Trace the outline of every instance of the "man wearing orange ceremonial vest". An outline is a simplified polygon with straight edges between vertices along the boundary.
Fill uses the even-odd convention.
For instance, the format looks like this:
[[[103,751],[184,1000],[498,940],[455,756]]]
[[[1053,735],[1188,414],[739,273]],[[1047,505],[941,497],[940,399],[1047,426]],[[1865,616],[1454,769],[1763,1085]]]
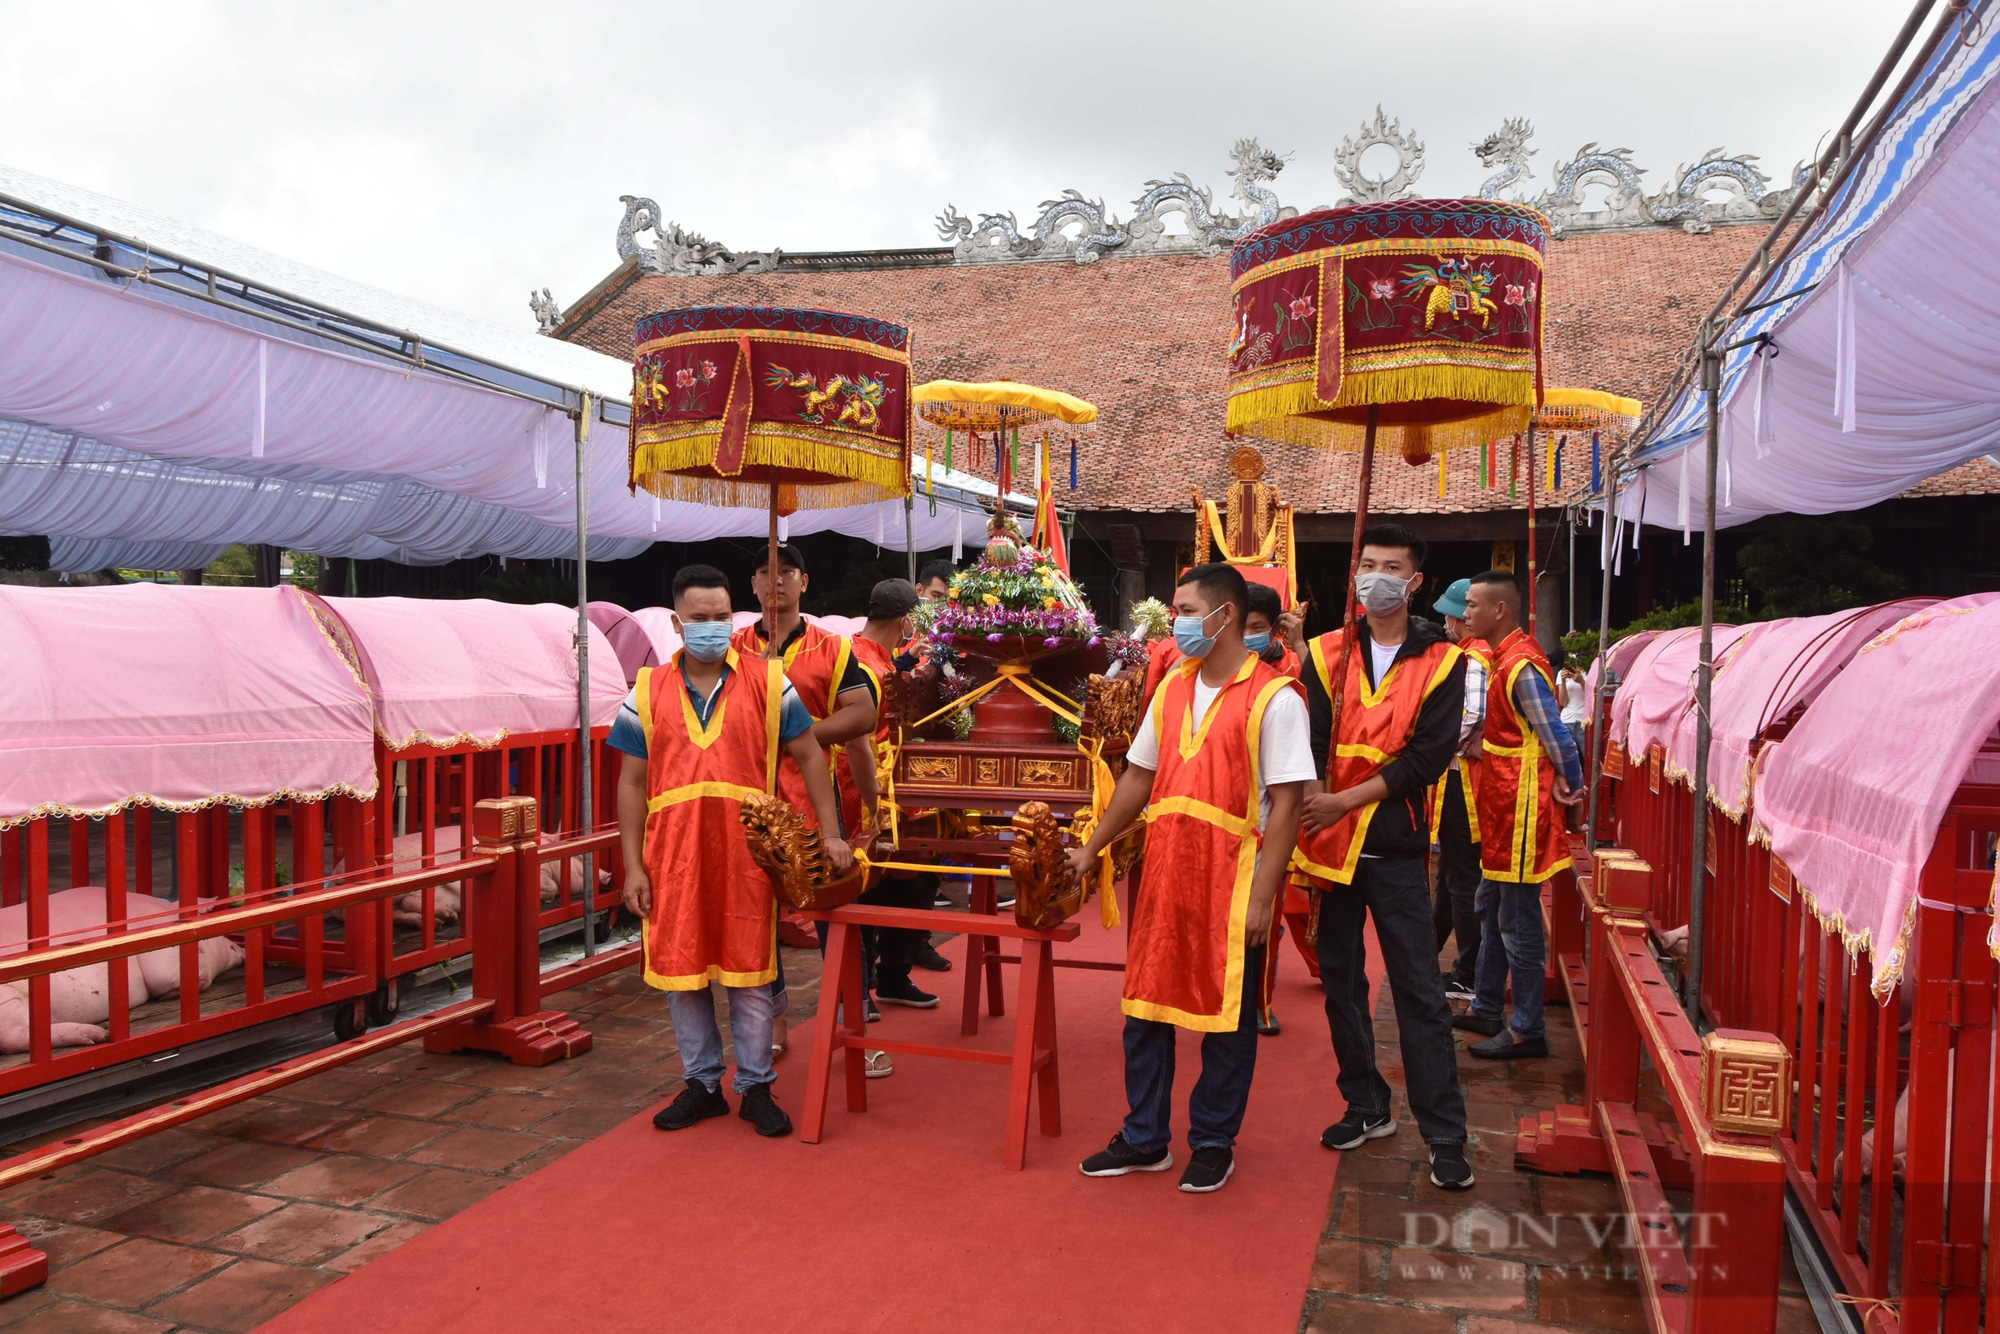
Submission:
[[[891,741],[895,728],[888,682],[899,674],[903,661],[896,650],[912,638],[911,615],[920,599],[915,587],[906,579],[894,578],[878,582],[871,590],[865,627],[853,639],[854,654],[877,684],[882,705],[874,739],[878,749]],[[927,953],[935,955],[926,931],[891,928],[863,928],[869,987],[879,1003],[926,1009],[937,1007],[938,997],[919,988],[910,979],[911,968]],[[899,908],[931,909],[941,880],[935,872],[888,871],[871,873],[875,880],[859,902]],[[860,753],[850,748],[842,758],[843,779],[841,785],[844,827],[859,828],[859,799],[853,797],[855,808],[850,814],[850,793],[856,789],[844,773]]]
[[[1301,676],[1301,660],[1285,641],[1288,630],[1296,638],[1295,624],[1303,625],[1297,612],[1286,613],[1278,590],[1266,584],[1246,579],[1249,609],[1244,622],[1246,648],[1296,682]],[[1278,938],[1286,933],[1286,923],[1297,921],[1290,932],[1312,975],[1317,977],[1317,960],[1303,941],[1309,905],[1302,892],[1293,891],[1289,885],[1282,892],[1259,982],[1256,1022],[1260,1035],[1275,1036],[1282,1030],[1272,1002],[1279,959]]]
[[[1142,811],[1149,825],[1147,858],[1152,869],[1131,907],[1123,998],[1125,1067],[1129,1114],[1107,1148],[1080,1164],[1086,1176],[1113,1176],[1171,1168],[1171,1106],[1177,1027],[1202,1032],[1202,1070],[1188,1104],[1190,1160],[1179,1189],[1197,1194],[1219,1189],[1233,1172],[1233,1146],[1246,1109],[1256,1056],[1255,998],[1276,899],[1296,832],[1302,784],[1312,776],[1303,702],[1293,682],[1243,646],[1246,588],[1241,573],[1224,563],[1189,569],[1175,592],[1175,639],[1184,658],[1155,693],[1127,753],[1128,764],[1097,827],[1071,858],[1078,875],[1097,875],[1097,860]],[[1275,851],[1261,855],[1265,838]]]
[[[1427,790],[1445,771],[1457,745],[1463,702],[1464,658],[1435,625],[1409,615],[1410,598],[1421,585],[1425,542],[1406,527],[1386,523],[1364,531],[1353,592],[1366,614],[1353,620],[1357,642],[1343,654],[1344,630],[1321,635],[1309,647],[1305,676],[1315,761],[1325,776],[1322,790],[1306,795],[1295,865],[1320,895],[1317,950],[1346,1115],[1323,1132],[1322,1145],[1343,1151],[1395,1133],[1390,1088],[1379,1072],[1365,964],[1364,926],[1371,912],[1396,1012],[1409,1104],[1430,1152],[1432,1183],[1444,1189],[1467,1189],[1474,1178],[1464,1152],[1466,1124],[1448,1004],[1436,960],[1428,876]],[[1335,693],[1341,698],[1337,736],[1332,733]]]
[[[799,607],[810,580],[802,557],[790,544],[779,547],[777,579],[770,578],[768,548],[760,548],[752,587],[766,616],[774,617],[786,676],[813,719],[813,734],[830,765],[836,762],[846,744],[868,736],[876,725],[877,689],[853,654],[851,640],[804,620]],[[817,818],[806,796],[802,773],[788,757],[781,757],[778,793],[818,828]],[[764,618],[735,632],[731,644],[741,656],[763,660],[767,648]],[[774,1039],[779,1052],[786,1046],[788,1000],[782,968],[772,987],[780,1005]],[[875,783],[872,763],[864,779],[867,809],[874,809]],[[867,1002],[869,1022],[879,1019],[872,997]]]
[[[1430,828],[1440,855],[1433,908],[1433,925],[1439,953],[1455,933],[1458,951],[1452,969],[1446,976],[1447,999],[1472,999],[1481,930],[1475,899],[1481,878],[1479,828],[1474,797],[1482,746],[1490,646],[1470,634],[1463,618],[1471,579],[1457,580],[1433,604],[1442,617],[1447,637],[1465,653],[1465,698],[1457,752],[1446,773],[1429,791]]]
[[[1573,738],[1561,720],[1549,661],[1540,646],[1521,629],[1522,587],[1512,572],[1491,570],[1474,578],[1467,600],[1466,623],[1473,634],[1494,645],[1476,804],[1481,834],[1482,878],[1477,901],[1483,927],[1474,1001],[1454,1024],[1488,1039],[1468,1046],[1470,1054],[1497,1060],[1547,1056],[1543,1022],[1545,950],[1541,902],[1542,884],[1570,865],[1563,807],[1577,805],[1584,793],[1582,767]],[[1510,1026],[1501,1021],[1510,978],[1515,1009]]]
[[[777,1007],[771,984],[778,974],[776,899],[768,876],[752,861],[739,814],[744,797],[778,789],[780,752],[792,759],[822,829],[836,826],[835,791],[803,703],[785,681],[781,663],[750,658],[730,647],[731,602],[726,577],[710,566],[680,569],[674,580],[674,623],[684,645],[666,667],[643,669],[614,722],[609,742],[626,754],[616,792],[625,869],[624,906],[642,921],[646,983],[669,992],[671,1017],[686,1073],[686,1089],[654,1118],[655,1127],[674,1131],[729,1111],[719,1087],[725,1062],[710,985],[725,986],[736,1050],[740,1115],[766,1137],[789,1134],[792,1122],[772,1098],[772,1027]],[[822,844],[833,867],[844,871],[853,861],[843,841],[827,836]]]

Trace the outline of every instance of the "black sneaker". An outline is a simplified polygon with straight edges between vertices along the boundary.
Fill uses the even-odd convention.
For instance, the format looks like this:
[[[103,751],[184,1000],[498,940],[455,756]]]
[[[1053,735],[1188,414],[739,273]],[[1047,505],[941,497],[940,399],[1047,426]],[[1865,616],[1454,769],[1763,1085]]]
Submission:
[[[1457,978],[1454,974],[1446,973],[1443,977],[1444,988],[1447,999],[1469,1001],[1473,1000],[1476,994],[1473,983]]]
[[[793,1127],[790,1117],[774,1102],[771,1084],[752,1085],[741,1095],[740,1118],[753,1123],[757,1134],[764,1137],[780,1137],[791,1134]]]
[[[1275,1036],[1281,1033],[1282,1025],[1274,1011],[1258,1013],[1256,1020],[1256,1030],[1262,1036]]]
[[[949,972],[953,966],[950,960],[941,954],[926,940],[911,952],[911,962],[916,966],[930,971]],[[948,899],[943,906],[950,906]]]
[[[873,995],[864,993],[864,1018],[867,1023],[881,1023],[882,1015]]]
[[[946,910],[954,909],[956,905],[954,901],[940,890],[934,894],[933,909]]]
[[[1170,1147],[1164,1147],[1150,1154],[1141,1153],[1128,1144],[1121,1133],[1115,1136],[1106,1149],[1084,1160],[1079,1169],[1084,1175],[1094,1177],[1112,1177],[1138,1172],[1168,1171],[1174,1165]]]
[[[1545,1038],[1522,1039],[1510,1031],[1505,1031],[1484,1042],[1469,1045],[1466,1050],[1473,1056],[1488,1059],[1524,1059],[1548,1057],[1549,1049]]]
[[[1355,1149],[1367,1140],[1389,1137],[1395,1133],[1396,1123],[1388,1113],[1371,1115],[1351,1110],[1342,1120],[1328,1127],[1322,1134],[1321,1142],[1324,1147],[1337,1150]]]
[[[1220,1189],[1233,1173],[1233,1151],[1223,1147],[1204,1147],[1195,1149],[1179,1183],[1179,1190],[1191,1193],[1209,1193]]]
[[[1010,884],[1006,887],[996,891],[996,909],[1001,910],[1011,909],[1015,906],[1017,898],[1017,892]]]
[[[874,993],[874,998],[883,1004],[889,1004],[921,1009],[935,1008],[939,1003],[938,997],[917,987],[906,977],[895,981],[879,982]]]
[[[1447,1190],[1466,1190],[1474,1184],[1474,1173],[1465,1154],[1463,1144],[1441,1144],[1430,1146],[1431,1166],[1430,1179],[1434,1185]]]
[[[1468,1012],[1453,1016],[1452,1025],[1454,1029],[1471,1032],[1489,1038],[1499,1034],[1504,1026],[1503,1021],[1498,1018],[1489,1018]]]
[[[730,1109],[725,1097],[717,1090],[711,1090],[696,1080],[687,1080],[685,1089],[669,1104],[653,1117],[653,1125],[659,1130],[677,1130],[690,1127],[700,1120],[727,1114]]]

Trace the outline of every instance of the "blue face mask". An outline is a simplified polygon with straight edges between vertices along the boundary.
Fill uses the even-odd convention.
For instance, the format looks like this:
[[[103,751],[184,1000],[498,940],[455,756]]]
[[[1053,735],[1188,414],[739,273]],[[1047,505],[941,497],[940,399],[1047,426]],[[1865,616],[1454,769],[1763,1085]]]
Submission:
[[[1244,641],[1245,647],[1253,654],[1261,656],[1270,650],[1271,643],[1271,634],[1267,632],[1245,635]]]
[[[731,621],[702,621],[682,624],[683,645],[690,656],[703,663],[711,663],[723,658],[728,649],[733,629]]]
[[[1204,633],[1207,617],[1182,615],[1175,618],[1174,633],[1177,647],[1185,657],[1197,659],[1206,657],[1215,645],[1215,637]]]

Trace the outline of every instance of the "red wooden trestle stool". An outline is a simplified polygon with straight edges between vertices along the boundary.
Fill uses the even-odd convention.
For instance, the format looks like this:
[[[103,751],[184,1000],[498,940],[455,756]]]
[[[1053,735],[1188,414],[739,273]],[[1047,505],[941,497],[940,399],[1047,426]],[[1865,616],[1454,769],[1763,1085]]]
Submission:
[[[848,1110],[862,1113],[867,1107],[864,1047],[895,1053],[1008,1065],[1012,1067],[1002,1165],[1017,1170],[1024,1168],[1031,1082],[1038,1085],[1040,1132],[1055,1137],[1061,1134],[1052,943],[1075,941],[1081,926],[1072,920],[1047,930],[1033,930],[1004,917],[980,923],[982,933],[1021,940],[1015,1039],[1010,1052],[866,1036],[860,927],[932,930],[963,930],[964,914],[924,909],[900,909],[852,904],[804,916],[830,925],[803,1118],[802,1141],[815,1144],[821,1140],[836,1053],[844,1051]],[[838,1007],[826,980],[837,979]]]

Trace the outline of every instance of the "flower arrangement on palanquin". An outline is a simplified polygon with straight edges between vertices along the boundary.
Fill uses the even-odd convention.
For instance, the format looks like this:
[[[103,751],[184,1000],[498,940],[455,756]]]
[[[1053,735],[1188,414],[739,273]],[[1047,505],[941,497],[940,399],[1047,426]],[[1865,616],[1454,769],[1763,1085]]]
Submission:
[[[1024,541],[1009,516],[992,520],[988,543],[974,564],[955,578],[946,601],[925,627],[937,660],[948,654],[955,673],[944,680],[941,702],[904,680],[894,690],[900,726],[885,761],[885,806],[912,813],[901,818],[899,848],[965,853],[969,843],[990,845],[992,856],[1004,856],[1016,885],[1016,920],[1040,930],[1073,913],[1099,882],[1077,882],[1063,857],[1065,819],[1072,838],[1086,832],[1107,800],[1139,714],[1131,683],[1102,675],[1123,648],[1123,637],[1104,636],[1075,583],[1040,551]],[[1070,680],[1077,698],[1055,683]]]

